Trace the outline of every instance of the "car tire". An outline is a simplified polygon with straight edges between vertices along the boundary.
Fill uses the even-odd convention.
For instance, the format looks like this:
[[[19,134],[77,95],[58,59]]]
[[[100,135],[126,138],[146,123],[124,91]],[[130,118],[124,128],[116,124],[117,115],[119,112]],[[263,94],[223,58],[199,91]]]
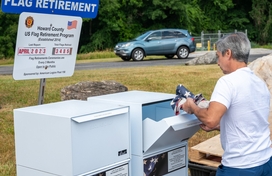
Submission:
[[[138,48],[134,49],[132,53],[132,57],[133,61],[142,61],[144,58],[144,51],[142,49]]]
[[[124,61],[130,61],[132,59],[129,57],[122,57],[120,58]]]
[[[172,59],[174,56],[175,55],[171,55],[169,54],[170,55],[166,55],[164,56],[168,59]]]
[[[177,57],[180,59],[186,59],[189,55],[189,51],[188,47],[184,46],[182,46],[178,48],[177,53]]]

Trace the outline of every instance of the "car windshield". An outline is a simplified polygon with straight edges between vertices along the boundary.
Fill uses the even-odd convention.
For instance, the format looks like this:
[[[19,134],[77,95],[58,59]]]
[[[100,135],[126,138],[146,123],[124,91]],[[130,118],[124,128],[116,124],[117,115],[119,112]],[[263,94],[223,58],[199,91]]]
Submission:
[[[153,31],[149,31],[147,32],[146,32],[142,34],[136,38],[134,39],[137,40],[142,40],[152,32]]]

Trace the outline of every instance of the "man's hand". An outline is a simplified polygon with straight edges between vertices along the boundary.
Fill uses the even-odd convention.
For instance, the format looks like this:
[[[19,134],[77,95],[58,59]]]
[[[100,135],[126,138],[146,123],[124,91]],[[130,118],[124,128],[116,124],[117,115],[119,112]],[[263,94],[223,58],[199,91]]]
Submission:
[[[197,108],[197,106],[192,98],[187,98],[186,102],[184,104],[183,102],[182,109],[189,114],[193,114],[195,112],[193,110],[196,106]]]

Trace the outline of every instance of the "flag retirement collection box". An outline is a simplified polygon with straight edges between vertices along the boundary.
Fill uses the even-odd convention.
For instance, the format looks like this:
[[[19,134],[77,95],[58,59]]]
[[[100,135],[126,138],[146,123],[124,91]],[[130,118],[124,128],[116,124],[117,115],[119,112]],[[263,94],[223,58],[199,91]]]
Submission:
[[[28,107],[16,109],[14,111],[15,145],[16,159],[17,176],[89,176],[108,175],[112,176],[121,175],[128,175],[128,166],[130,158],[130,135],[128,106],[115,105],[104,102],[100,103],[90,101],[70,100],[65,101]]]
[[[129,168],[129,172],[130,176],[138,176],[142,175],[149,176],[157,175],[172,176],[188,176],[188,149],[187,140],[199,130],[200,121],[193,115],[182,113],[176,116],[170,105],[170,103],[175,96],[174,94],[161,93],[141,91],[128,91],[126,92],[116,93],[112,94],[90,97],[86,100],[93,102],[104,103],[109,102],[120,105],[129,106],[131,138],[131,158]]]

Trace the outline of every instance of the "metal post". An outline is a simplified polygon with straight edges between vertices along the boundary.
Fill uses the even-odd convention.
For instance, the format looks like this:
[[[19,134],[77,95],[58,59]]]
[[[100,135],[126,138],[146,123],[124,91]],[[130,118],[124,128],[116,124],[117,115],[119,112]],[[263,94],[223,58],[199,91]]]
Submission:
[[[204,48],[204,31],[202,31],[201,34],[201,49],[203,52]]]
[[[45,87],[46,79],[44,78],[42,79],[40,79],[40,85],[39,94],[38,103],[39,105],[43,104],[44,96]]]
[[[218,30],[218,41],[221,37],[221,32],[222,31]]]

